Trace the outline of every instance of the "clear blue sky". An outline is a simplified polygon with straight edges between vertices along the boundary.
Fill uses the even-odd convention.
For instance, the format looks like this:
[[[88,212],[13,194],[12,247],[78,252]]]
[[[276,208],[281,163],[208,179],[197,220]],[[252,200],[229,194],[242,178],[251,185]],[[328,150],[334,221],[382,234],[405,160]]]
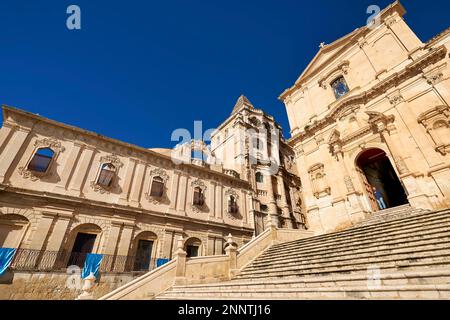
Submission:
[[[175,144],[169,138],[175,128],[186,128],[193,131],[193,120],[203,120],[205,129],[215,127],[229,115],[238,96],[243,93],[258,107],[273,115],[283,127],[286,137],[289,131],[286,113],[283,104],[277,100],[278,95],[292,84],[317,51],[320,42],[329,43],[366,23],[368,5],[376,4],[383,8],[393,1],[381,0],[358,1],[216,0],[107,1],[99,0],[48,1],[0,0],[0,29],[1,39],[0,62],[0,103],[15,106],[62,122],[145,147],[169,147]],[[449,26],[450,1],[403,0],[403,4],[407,10],[406,20],[424,42]],[[71,4],[80,5],[82,12],[82,31],[69,31],[66,27],[66,8]]]

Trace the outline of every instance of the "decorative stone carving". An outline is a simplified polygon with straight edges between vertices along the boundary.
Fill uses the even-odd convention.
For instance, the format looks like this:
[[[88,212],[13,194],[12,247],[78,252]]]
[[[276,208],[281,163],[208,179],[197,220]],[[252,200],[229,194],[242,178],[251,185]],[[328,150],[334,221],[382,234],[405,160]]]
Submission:
[[[428,84],[433,85],[434,85],[442,81],[443,79],[443,72],[439,71],[441,72],[438,72],[428,75],[425,76],[426,79]]]
[[[112,164],[116,169],[115,174],[113,178],[110,186],[106,186],[100,185],[97,183],[98,175],[100,174],[97,174],[96,180],[90,182],[90,186],[95,192],[99,192],[101,194],[110,194],[111,191],[116,187],[118,170],[122,167],[123,167],[123,164],[119,158],[116,154],[111,154],[109,155],[103,156],[99,158],[100,166],[99,173],[100,173],[102,169],[102,165],[107,164]]]
[[[435,150],[444,156],[450,153],[450,110],[449,106],[442,105],[430,109],[422,114],[418,117],[418,122],[423,125],[435,145]]]
[[[101,164],[110,163],[113,165],[118,169],[124,166],[123,165],[123,164],[116,154],[112,154],[110,155],[102,156],[100,159]]]
[[[404,98],[403,97],[399,91],[397,91],[392,94],[388,96],[388,97],[390,104],[395,106],[396,105],[401,104],[399,103],[404,102]]]
[[[207,188],[206,184],[202,181],[198,179],[195,180],[191,182],[191,186],[194,191],[195,187],[199,187],[202,191],[203,196],[205,196]],[[206,204],[206,200],[205,202],[202,206],[196,205],[194,205],[192,201],[191,206],[192,211],[199,213],[200,212],[204,211]]]
[[[95,182],[97,181],[92,181],[90,182],[90,186],[95,192],[99,192],[101,194],[110,194],[110,192],[111,188],[108,188],[100,185]]]
[[[350,176],[346,175],[344,178],[344,182],[348,192],[355,192],[355,188],[351,178]]]
[[[409,170],[404,160],[399,156],[395,157],[394,156],[394,161],[398,169],[400,174],[404,174],[409,172]]]
[[[165,197],[164,198],[165,193],[166,195],[167,183],[169,179],[169,175],[166,172],[166,171],[161,168],[157,168],[151,171],[150,172],[150,178],[151,176],[150,182],[149,191],[145,193],[144,197],[154,204],[159,204],[163,201]],[[164,185],[164,189],[163,196],[161,197],[157,197],[151,196],[150,192],[152,187],[153,179],[156,177],[160,177],[163,181]]]
[[[340,63],[340,64],[318,80],[319,86],[323,88],[323,89],[327,89],[329,84],[333,79],[338,77],[340,75],[346,75],[348,74],[349,66],[349,61],[346,60]]]
[[[153,178],[157,176],[161,177],[164,181],[164,183],[168,182],[169,178],[169,176],[166,171],[160,168],[157,168],[151,171],[150,170],[150,174],[151,178]]]
[[[375,133],[379,133],[383,131],[388,129],[388,125],[394,122],[395,118],[394,114],[388,116],[382,113],[378,112],[371,111],[367,111],[366,113],[369,117],[368,121],[372,128]]]
[[[34,182],[35,181],[39,180],[42,176],[38,175],[36,175],[31,171],[24,167],[19,167],[18,169],[18,173],[25,179],[29,179]]]
[[[317,132],[327,127],[338,120],[337,114],[344,109],[350,108],[355,105],[364,105],[376,98],[386,93],[388,90],[397,86],[405,81],[422,73],[423,69],[445,58],[447,53],[447,48],[443,45],[432,50],[427,54],[417,60],[412,62],[403,70],[383,80],[371,88],[358,94],[350,94],[337,101],[332,107],[330,111],[326,116],[315,123],[308,126],[308,130],[298,133],[294,138],[301,141],[313,136]],[[290,89],[285,91],[282,96],[283,97],[291,93]]]
[[[64,152],[65,151],[65,147],[62,146],[61,142],[55,139],[51,138],[43,138],[45,139],[36,140],[34,146],[37,148],[49,148],[53,150],[56,153]]]
[[[239,196],[237,192],[233,189],[229,189],[225,191],[225,198],[227,202],[226,204],[227,208],[226,212],[230,218],[236,220],[240,218],[240,216],[238,212],[237,213],[233,213],[229,212],[228,208],[228,204],[229,196],[233,196],[237,204],[237,202],[239,198]],[[239,207],[238,210],[239,212]]]
[[[324,169],[324,165],[320,163],[311,167],[308,171],[311,181],[313,189],[313,193],[316,198],[320,198],[331,194],[331,189],[326,178],[326,175]]]
[[[43,178],[49,178],[56,173],[52,170],[53,165],[60,153],[65,152],[65,147],[61,143],[61,142],[53,138],[42,138],[44,139],[39,139],[34,142],[35,149],[32,156],[27,163],[26,166],[22,166],[18,168],[18,172],[23,178],[28,179],[34,182]],[[50,148],[54,153],[51,162],[50,162],[46,171],[41,173],[32,171],[28,169],[29,163],[34,156],[37,151],[43,148]]]

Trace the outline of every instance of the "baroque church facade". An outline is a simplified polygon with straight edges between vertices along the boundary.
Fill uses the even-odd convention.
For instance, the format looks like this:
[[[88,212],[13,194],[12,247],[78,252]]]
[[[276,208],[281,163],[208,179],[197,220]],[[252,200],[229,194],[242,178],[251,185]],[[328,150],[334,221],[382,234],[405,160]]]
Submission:
[[[15,248],[35,269],[52,271],[76,264],[82,266],[83,254],[98,253],[107,256],[105,270],[110,272],[149,271],[158,265],[158,259],[167,260],[173,258],[181,237],[188,257],[223,255],[227,235],[231,234],[239,248],[270,226],[289,229],[305,229],[321,234],[352,226],[380,209],[375,192],[381,194],[388,208],[407,204],[422,209],[450,208],[450,94],[449,65],[450,28],[424,44],[403,20],[405,9],[397,1],[379,13],[380,24],[362,27],[328,45],[323,44],[317,54],[292,87],[281,93],[280,100],[285,104],[291,129],[291,138],[285,140],[280,126],[272,116],[257,108],[244,96],[239,97],[229,117],[212,133],[210,145],[193,140],[170,149],[146,149],[7,106],[3,106],[3,124],[0,130],[0,247]],[[193,155],[196,151],[203,155],[199,158]]]
[[[388,208],[405,204],[424,209],[441,209],[450,207],[450,82],[449,62],[450,30],[448,29],[424,44],[404,21],[405,8],[397,1],[379,13],[379,25],[370,25],[360,28],[328,45],[322,44],[320,50],[292,87],[284,91],[280,97],[286,106],[292,135],[289,143],[294,149],[297,168],[302,184],[302,194],[305,200],[305,211],[310,227],[317,232],[322,233],[350,226],[378,209],[374,188],[381,193]]]

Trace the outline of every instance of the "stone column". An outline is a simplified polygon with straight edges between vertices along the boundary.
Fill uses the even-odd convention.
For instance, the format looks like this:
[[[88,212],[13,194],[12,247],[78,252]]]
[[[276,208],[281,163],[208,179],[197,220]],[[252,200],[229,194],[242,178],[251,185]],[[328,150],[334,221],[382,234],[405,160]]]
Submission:
[[[170,200],[169,209],[173,214],[176,210],[177,204],[177,199],[179,191],[178,188],[179,188],[180,172],[176,170],[173,171],[173,172],[171,184],[170,195]]]
[[[82,191],[82,185],[87,175],[93,159],[95,151],[95,149],[89,146],[84,145],[80,148],[82,153],[79,160],[76,168],[74,172],[70,181],[69,188],[69,194],[73,196],[80,196]]]
[[[273,189],[272,179],[272,175],[268,174],[267,176],[266,174],[267,182],[268,200],[269,198],[268,207],[268,220],[272,221],[278,228],[279,224],[279,219],[278,215],[276,202]]]
[[[55,215],[57,219],[54,224],[52,233],[49,238],[46,246],[46,250],[51,251],[58,251],[61,249],[63,241],[68,231],[68,227],[71,219],[72,219],[72,213],[63,213],[59,212]]]
[[[187,200],[188,180],[188,175],[184,172],[182,172],[180,177],[178,193],[177,207],[177,211],[183,213],[181,214],[186,215],[186,204]]]
[[[229,266],[228,264],[229,272],[229,278],[231,279],[236,275],[238,271],[237,264],[237,247],[234,242],[231,234],[230,233],[227,237],[227,246],[225,249],[226,255],[228,256],[229,260]]]
[[[174,234],[174,230],[170,229],[165,229],[164,232],[161,246],[161,250],[159,254],[161,258],[167,258],[171,259],[172,257],[172,243]]]
[[[24,128],[16,127],[13,131],[12,136],[7,143],[4,149],[0,154],[0,183],[4,182],[6,174],[18,153],[28,136],[30,132],[29,130]]]
[[[214,218],[215,216],[215,207],[216,189],[217,183],[214,181],[210,181],[209,184],[209,197],[208,202],[209,212],[209,216],[210,218]]]
[[[71,176],[74,172],[74,168],[77,164],[77,161],[79,157],[80,152],[82,151],[83,145],[79,143],[74,142],[72,147],[66,160],[62,167],[59,174],[61,180],[53,187],[54,191],[63,193],[67,190],[68,184],[71,178]]]
[[[13,125],[10,124],[5,122],[4,124],[3,122],[3,126],[0,130],[0,151],[3,150],[4,147],[7,142],[9,137],[14,133],[14,129]]]
[[[35,230],[33,238],[31,238],[31,243],[30,241],[29,249],[36,250],[42,250],[46,240],[48,239],[49,232],[54,219],[54,214],[47,214],[46,212],[42,212],[40,218],[38,222],[37,229]]]
[[[134,226],[134,224],[130,222],[126,222],[122,224],[122,231],[120,235],[120,239],[118,243],[117,250],[117,255],[122,256],[128,256],[129,254],[130,245],[131,245]]]
[[[216,189],[215,209],[215,217],[218,219],[223,219],[223,186],[219,184],[218,184],[215,189]]]
[[[185,284],[186,282],[186,258],[187,254],[184,250],[184,240],[181,236],[177,241],[177,249],[175,253],[176,261],[176,274],[174,284],[179,285]]]
[[[282,217],[286,224],[288,229],[292,229],[293,225],[290,214],[290,210],[287,201],[286,193],[285,191],[283,178],[280,172],[277,176],[277,179],[278,187],[281,192],[281,201]]]
[[[103,254],[114,255],[115,255],[116,250],[121,231],[122,225],[120,222],[115,222],[114,220],[111,224],[110,231],[109,229],[108,239],[106,239],[106,245],[105,245]]]
[[[130,203],[131,205],[139,207],[140,205],[140,198],[144,181],[144,177],[146,169],[146,165],[144,162],[138,161],[137,160],[136,165],[135,174],[132,182],[130,194]]]
[[[118,203],[123,205],[127,205],[128,203],[130,193],[131,185],[133,179],[134,173],[136,166],[136,161],[132,159],[129,159],[125,169],[124,167],[125,172],[124,179],[122,187],[122,193],[121,193],[119,198]]]

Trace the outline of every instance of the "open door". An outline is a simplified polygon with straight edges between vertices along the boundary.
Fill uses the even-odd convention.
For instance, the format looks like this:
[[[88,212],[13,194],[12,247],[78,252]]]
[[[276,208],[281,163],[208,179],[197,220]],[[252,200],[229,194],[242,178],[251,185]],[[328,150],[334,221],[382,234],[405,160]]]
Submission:
[[[365,174],[363,170],[357,166],[356,168],[358,173],[359,174],[364,185],[365,190],[364,190],[367,197],[369,201],[371,207],[373,211],[375,211],[379,210],[377,202],[373,192],[372,187],[368,181]]]

